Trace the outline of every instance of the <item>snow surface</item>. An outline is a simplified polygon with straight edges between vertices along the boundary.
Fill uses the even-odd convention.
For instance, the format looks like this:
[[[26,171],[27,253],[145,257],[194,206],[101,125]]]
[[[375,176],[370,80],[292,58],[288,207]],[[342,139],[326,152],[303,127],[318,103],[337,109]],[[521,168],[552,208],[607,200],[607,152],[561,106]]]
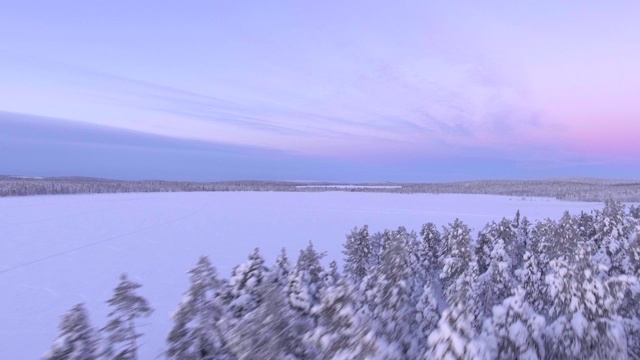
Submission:
[[[140,359],[160,358],[170,326],[170,315],[177,307],[188,284],[187,271],[194,267],[200,255],[208,255],[222,276],[228,277],[233,266],[242,263],[255,247],[259,247],[269,266],[273,264],[283,245],[294,263],[301,248],[311,239],[318,250],[328,252],[327,260],[342,260],[341,250],[345,236],[353,227],[368,224],[371,232],[400,226],[419,231],[422,224],[431,221],[440,226],[459,218],[474,228],[474,236],[489,221],[514,216],[517,209],[531,220],[549,217],[558,219],[566,209],[573,214],[603,207],[601,203],[564,202],[553,199],[479,195],[445,195],[333,192],[305,193],[262,192],[221,192],[217,193],[166,193],[47,196],[0,198],[0,355],[0,359],[37,359],[48,350],[58,334],[57,326],[62,315],[79,302],[85,302],[94,326],[100,328],[106,323],[107,307],[105,303],[111,296],[121,273],[127,272],[131,279],[142,284],[140,294],[147,298],[156,311],[139,325],[144,335],[141,340]]]
[[[342,185],[336,184],[338,185],[304,185],[296,186],[296,188],[303,188],[301,189],[307,188],[330,189],[399,189],[403,187],[399,185]]]

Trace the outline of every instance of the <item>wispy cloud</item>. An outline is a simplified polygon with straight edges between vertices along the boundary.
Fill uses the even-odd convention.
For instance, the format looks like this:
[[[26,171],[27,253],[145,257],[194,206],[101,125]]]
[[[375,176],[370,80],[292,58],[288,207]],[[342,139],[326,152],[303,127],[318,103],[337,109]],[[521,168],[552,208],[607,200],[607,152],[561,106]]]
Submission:
[[[24,22],[0,13],[0,29],[18,36],[0,45],[0,110],[43,115],[175,138],[280,151],[316,159],[351,159],[369,163],[393,163],[408,158],[423,162],[446,158],[510,160],[511,164],[551,160],[559,164],[623,158],[627,154],[640,154],[640,149],[629,134],[638,129],[636,96],[640,77],[637,67],[638,54],[623,45],[635,43],[640,32],[630,4],[601,7],[593,14],[577,2],[556,4],[543,11],[535,4],[494,6],[435,2],[401,3],[393,7],[374,2],[366,6],[331,2],[288,4],[275,1],[267,5],[203,3],[193,7],[133,9],[126,19],[119,19],[119,27],[105,26],[111,15],[80,6],[76,10],[48,7],[49,17],[23,12],[22,17],[35,16],[38,21]],[[593,34],[593,20],[602,26],[588,47],[581,46],[584,32]],[[62,20],[71,17],[87,19],[85,29]],[[533,154],[536,159],[522,160]]]

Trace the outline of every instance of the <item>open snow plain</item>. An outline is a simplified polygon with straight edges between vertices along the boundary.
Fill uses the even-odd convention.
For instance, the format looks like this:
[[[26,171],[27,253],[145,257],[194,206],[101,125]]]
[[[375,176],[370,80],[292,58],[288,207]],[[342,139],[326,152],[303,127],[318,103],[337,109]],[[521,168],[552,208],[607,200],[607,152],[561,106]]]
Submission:
[[[532,221],[548,217],[559,218],[566,209],[573,214],[602,207],[602,203],[565,202],[552,199],[478,195],[446,195],[331,192],[305,193],[259,192],[221,192],[217,193],[175,193],[115,194],[0,198],[0,359],[37,359],[48,349],[55,338],[60,317],[77,303],[84,302],[89,310],[93,325],[98,328],[104,325],[108,311],[105,301],[109,299],[121,273],[127,272],[132,280],[142,283],[140,294],[146,297],[155,309],[155,313],[138,327],[144,334],[139,354],[141,359],[160,358],[171,322],[170,313],[176,308],[187,285],[187,271],[194,266],[200,255],[208,255],[222,276],[227,277],[232,267],[244,261],[251,250],[258,246],[270,265],[282,247],[286,247],[290,258],[294,262],[300,249],[311,240],[319,251],[326,251],[329,259],[341,260],[341,247],[346,235],[353,227],[368,224],[371,232],[400,226],[419,231],[422,224],[431,221],[440,226],[459,218],[474,228],[474,235],[489,221],[513,216],[518,209]]]

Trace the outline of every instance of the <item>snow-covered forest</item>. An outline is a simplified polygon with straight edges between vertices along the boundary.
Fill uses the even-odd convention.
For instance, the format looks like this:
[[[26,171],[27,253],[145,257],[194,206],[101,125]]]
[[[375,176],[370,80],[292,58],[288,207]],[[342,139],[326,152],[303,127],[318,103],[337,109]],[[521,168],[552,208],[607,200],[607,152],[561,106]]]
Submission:
[[[531,222],[520,212],[488,224],[475,235],[468,225],[457,219],[442,227],[427,222],[418,233],[401,227],[370,234],[367,224],[350,230],[344,243],[342,270],[334,260],[324,267],[323,253],[311,244],[294,256],[283,250],[274,263],[267,263],[257,248],[225,278],[204,255],[188,274],[190,283],[173,314],[173,327],[166,336],[165,358],[174,359],[611,359],[640,358],[640,208],[608,200],[602,210]],[[154,299],[146,299],[137,293],[140,285],[123,274],[108,301],[111,311],[107,319],[93,319],[82,303],[77,305],[61,318],[58,335],[44,359],[135,359],[144,334],[139,322],[151,313]]]
[[[485,194],[530,197],[550,197],[564,200],[587,201],[596,201],[600,202],[610,199],[625,202],[640,202],[640,182],[628,180],[578,179],[534,180],[523,181],[515,180],[497,180],[442,183],[373,183],[344,185],[323,182],[243,181],[201,182],[150,181],[125,181],[76,177],[56,178],[36,178],[12,176],[0,176],[0,197],[55,194],[122,193],[141,192],[262,191],[310,192],[331,191],[372,192],[414,194],[418,193],[439,194]]]

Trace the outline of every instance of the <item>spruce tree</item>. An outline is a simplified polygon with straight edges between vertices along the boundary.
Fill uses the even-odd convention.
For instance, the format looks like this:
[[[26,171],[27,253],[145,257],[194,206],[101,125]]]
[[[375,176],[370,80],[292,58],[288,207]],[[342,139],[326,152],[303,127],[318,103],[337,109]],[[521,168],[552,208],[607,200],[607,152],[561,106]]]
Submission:
[[[314,348],[319,359],[350,359],[359,360],[381,358],[383,351],[389,348],[377,334],[368,318],[356,311],[355,305],[356,301],[356,294],[351,282],[343,278],[333,285],[328,287],[323,294],[321,302],[312,309],[313,314],[318,318],[318,324],[305,335],[305,342]]]
[[[474,329],[473,322],[465,308],[465,304],[461,303],[457,303],[452,305],[445,309],[438,323],[437,328],[428,336],[428,350],[421,357],[422,359],[435,360],[445,359],[450,360],[469,360],[482,358],[482,351],[473,340],[476,336],[476,330]]]
[[[492,250],[495,243],[497,239],[497,225],[495,222],[491,222],[484,227],[478,234],[475,249],[475,253],[476,259],[478,264],[479,274],[484,274],[489,268],[490,259]]]
[[[286,298],[292,312],[291,321],[292,330],[296,337],[295,342],[301,344],[304,335],[316,326],[317,320],[316,315],[311,312],[312,308],[320,302],[321,296],[326,286],[325,282],[327,278],[320,262],[321,258],[326,255],[323,253],[318,253],[313,247],[311,241],[306,248],[301,251],[295,266],[289,277],[289,283]],[[310,357],[309,349],[301,345],[297,356]]]
[[[223,310],[220,295],[223,283],[218,278],[216,270],[211,264],[208,258],[203,256],[199,260],[195,268],[189,271],[190,277],[190,286],[173,317],[174,324],[167,339],[168,346],[167,355],[168,359],[185,360],[208,359],[223,359],[228,356],[222,331],[218,322],[223,317]]]
[[[276,259],[276,263],[272,271],[275,277],[275,280],[279,285],[282,289],[286,289],[288,285],[289,278],[291,271],[291,265],[286,252],[285,248],[281,248],[281,252]]]
[[[538,263],[537,259],[529,250],[524,254],[522,267],[516,271],[516,276],[525,294],[523,294],[525,301],[529,303],[537,311],[542,311],[545,305],[543,297],[541,296],[544,292],[545,285],[544,280],[544,274]]]
[[[510,272],[511,266],[511,260],[505,249],[505,245],[503,240],[499,238],[496,242],[490,255],[489,269],[481,276],[479,280],[483,290],[481,291],[482,301],[484,305],[484,313],[490,313],[493,306],[498,304],[511,295],[514,282]]]
[[[261,299],[259,294],[257,288],[262,282],[266,273],[268,272],[268,268],[264,265],[265,261],[257,247],[249,256],[246,262],[234,268],[228,285],[227,290],[223,296],[224,303],[228,308],[233,318],[240,318],[259,305]]]
[[[493,308],[492,315],[485,323],[483,327],[483,341],[486,341],[490,348],[489,352],[491,359],[529,359],[545,359],[545,351],[543,339],[543,335],[545,328],[545,318],[537,313],[526,301],[524,289],[518,288],[515,293]]]
[[[344,246],[343,254],[345,255],[344,262],[344,273],[356,283],[360,282],[368,273],[371,254],[371,248],[368,230],[368,226],[365,225],[361,228],[355,228],[347,236]]]
[[[93,360],[98,359],[98,345],[99,341],[97,333],[90,323],[88,313],[83,304],[78,304],[71,309],[68,313],[64,315],[59,326],[60,334],[49,351],[43,356],[43,360]]]
[[[440,264],[438,263],[438,259],[442,243],[441,235],[435,224],[430,222],[423,225],[420,232],[421,243],[420,250],[420,258],[422,262],[421,266],[429,273],[434,273],[440,271]]]
[[[626,338],[621,320],[617,314],[626,287],[627,277],[603,279],[598,275],[595,266],[589,261],[587,253],[583,250],[579,250],[575,261],[569,263],[566,258],[561,257],[550,262],[551,272],[546,276],[548,305],[548,325],[545,335],[546,352],[548,357],[568,359],[615,359],[627,357]]]
[[[440,255],[440,262],[444,266],[440,274],[440,278],[445,300],[451,304],[453,299],[457,296],[456,291],[460,289],[456,284],[471,265],[475,265],[475,274],[470,273],[472,284],[475,280],[473,276],[477,277],[477,263],[474,258],[471,246],[470,228],[457,218],[453,223],[444,228],[442,253]]]
[[[314,306],[319,302],[320,293],[324,285],[324,270],[320,262],[326,253],[319,253],[314,249],[313,245],[310,241],[308,247],[301,251],[295,267],[290,276],[289,291],[288,295],[292,306],[301,310],[307,313]]]
[[[415,320],[417,325],[416,338],[416,351],[417,355],[424,354],[427,350],[427,340],[429,336],[437,326],[440,316],[438,309],[438,305],[433,286],[430,281],[423,286],[422,293],[416,308],[416,315]]]
[[[335,285],[342,277],[338,269],[338,267],[337,262],[334,260],[330,262],[329,267],[329,271],[325,273],[324,282],[325,289],[327,287],[329,287]]]
[[[412,256],[410,247],[411,235],[401,228],[395,232],[390,232],[390,238],[381,256],[381,264],[376,268],[375,281],[369,296],[372,315],[379,327],[380,334],[385,337],[387,342],[398,347],[404,356],[411,356],[416,347],[414,335],[416,331],[415,315],[416,299],[414,295],[415,285],[415,276],[412,266]]]
[[[239,319],[228,332],[227,339],[229,347],[234,359],[242,360],[259,359],[294,359],[300,356],[305,356],[306,352],[302,351],[302,345],[299,339],[300,335],[295,333],[291,310],[287,305],[285,294],[279,286],[274,272],[270,272],[265,275],[264,281],[257,285],[256,291],[261,299],[260,303]]]
[[[596,262],[609,268],[609,275],[631,274],[632,272],[629,254],[631,236],[635,229],[634,221],[627,217],[625,207],[622,203],[609,200],[605,202],[605,206],[601,212],[596,212],[596,228],[595,241],[598,249],[594,257]]]
[[[106,326],[102,330],[106,332],[106,341],[107,343],[105,356],[107,359],[128,360],[136,360],[138,347],[137,339],[143,335],[137,332],[135,322],[140,318],[149,316],[153,311],[146,299],[135,292],[141,287],[141,285],[128,279],[127,275],[123,274],[120,278],[120,282],[114,290],[114,295],[107,302],[112,309],[108,316],[108,321]]]

